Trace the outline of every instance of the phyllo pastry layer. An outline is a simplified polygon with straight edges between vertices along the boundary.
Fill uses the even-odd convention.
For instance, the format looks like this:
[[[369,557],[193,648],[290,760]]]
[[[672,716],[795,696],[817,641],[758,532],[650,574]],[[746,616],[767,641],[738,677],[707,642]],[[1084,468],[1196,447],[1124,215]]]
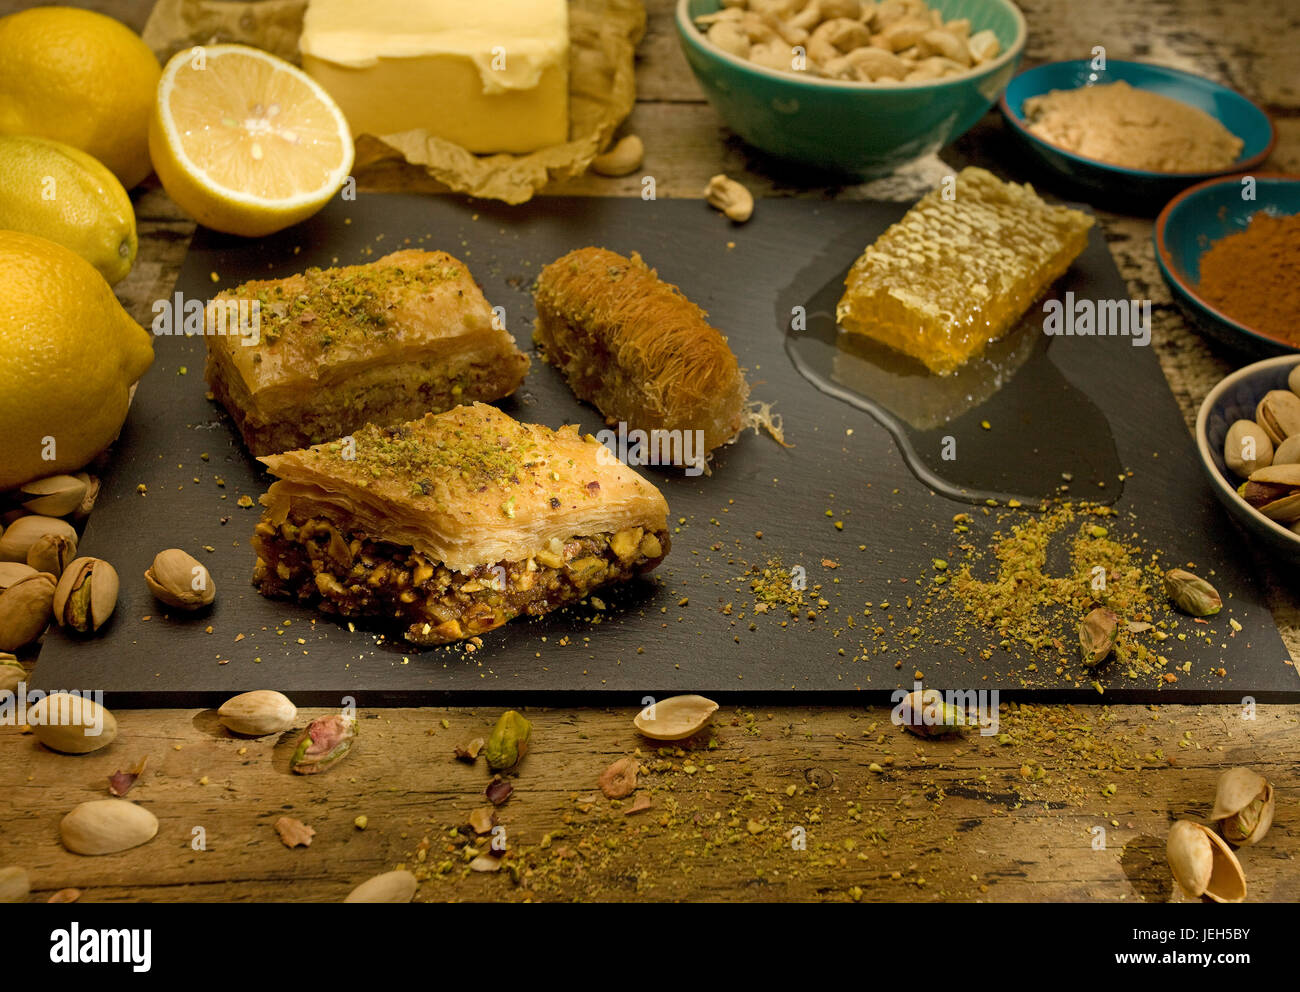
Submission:
[[[260,500],[266,509],[252,541],[259,557],[254,580],[265,595],[294,597],[332,614],[395,619],[413,644],[439,644],[483,633],[521,614],[543,615],[610,582],[624,581],[654,568],[668,552],[667,503],[657,489],[572,425],[555,432],[544,426],[519,423],[491,406],[476,403],[395,427],[366,427],[347,439],[261,459],[278,478]]]
[[[208,304],[209,327],[220,326],[220,310],[241,300],[258,305],[259,322],[257,335],[209,334],[206,376],[212,392],[232,415],[250,451],[259,456],[343,437],[368,423],[391,426],[464,402],[498,399],[519,388],[530,363],[498,320],[465,265],[445,252],[403,250],[368,264],[330,269],[313,268],[285,279],[250,282],[223,292]]]

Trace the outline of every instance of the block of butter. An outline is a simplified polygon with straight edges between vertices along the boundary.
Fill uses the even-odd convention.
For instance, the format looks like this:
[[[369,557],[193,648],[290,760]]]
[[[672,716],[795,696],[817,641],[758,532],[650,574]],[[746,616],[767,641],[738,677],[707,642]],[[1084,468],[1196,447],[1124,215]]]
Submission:
[[[331,94],[345,114],[354,134],[384,135],[420,128],[476,153],[525,153],[568,140],[568,76],[569,42],[567,0],[339,0],[309,0],[300,41],[304,69]]]

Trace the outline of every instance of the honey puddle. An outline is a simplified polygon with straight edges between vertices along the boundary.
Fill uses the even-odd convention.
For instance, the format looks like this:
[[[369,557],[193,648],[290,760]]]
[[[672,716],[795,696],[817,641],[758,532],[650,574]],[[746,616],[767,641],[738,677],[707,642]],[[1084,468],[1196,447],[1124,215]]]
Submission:
[[[1112,503],[1122,494],[1121,466],[1109,422],[1095,403],[1063,376],[1051,359],[1052,349],[1067,346],[1070,339],[1046,337],[1041,331],[1041,302],[1034,305],[1014,330],[990,345],[984,354],[949,376],[934,375],[921,363],[871,339],[842,331],[835,322],[835,308],[842,292],[845,270],[806,300],[784,299],[777,306],[786,330],[785,348],[797,371],[819,390],[870,414],[890,432],[910,469],[925,485],[953,499],[975,503],[1016,500],[1035,505],[1048,498],[1067,498]],[[791,309],[798,304],[806,308],[805,327],[796,331]],[[1072,287],[1069,273],[1048,292],[1051,297]]]

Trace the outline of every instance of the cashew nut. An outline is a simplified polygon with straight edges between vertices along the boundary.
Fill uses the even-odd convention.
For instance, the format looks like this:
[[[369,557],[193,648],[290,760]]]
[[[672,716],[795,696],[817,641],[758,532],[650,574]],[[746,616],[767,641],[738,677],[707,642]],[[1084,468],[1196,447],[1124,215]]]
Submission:
[[[644,144],[637,135],[626,135],[608,150],[592,160],[591,166],[594,171],[604,176],[622,176],[630,174],[641,166],[644,156]]]
[[[903,79],[908,71],[908,65],[901,59],[892,53],[870,46],[863,46],[847,54],[844,59],[852,69],[854,78],[865,81],[877,81],[883,78]]]
[[[917,44],[927,31],[931,30],[928,20],[908,18],[893,23],[881,33],[893,51],[898,52]]]
[[[978,64],[996,57],[1000,50],[1000,43],[992,30],[983,30],[970,37],[967,43],[970,52],[975,63]]]
[[[963,72],[966,67],[942,56],[933,56],[922,59],[911,67],[905,78],[908,82],[920,82],[938,79],[947,76]]]
[[[751,47],[749,59],[756,64],[764,67],[781,71],[792,71],[794,57],[791,47],[780,39],[768,43],[756,44]]]
[[[751,43],[767,43],[779,37],[777,32],[767,18],[752,11],[746,11],[742,17],[741,26]]]
[[[925,33],[920,40],[919,45],[925,55],[934,55],[944,57],[958,63],[963,67],[969,66],[971,62],[971,56],[965,41],[946,30],[940,29],[935,29]]]
[[[751,217],[754,209],[754,198],[745,186],[723,174],[717,174],[710,179],[705,191],[708,203],[736,223],[743,223]]]
[[[822,20],[828,20],[844,18],[861,21],[862,9],[863,5],[860,0],[820,0]]]
[[[996,56],[1001,46],[991,29],[971,34],[971,21],[964,17],[945,22],[942,12],[931,8],[925,0],[724,0],[721,10],[695,19],[696,24],[714,44],[728,52],[774,70],[855,81],[896,84],[905,79],[920,82],[959,74]]]
[[[737,22],[730,20],[720,20],[709,27],[706,37],[712,43],[724,51],[741,58],[748,58],[750,53],[750,42],[747,34]]]
[[[807,50],[810,57],[816,62],[823,65],[852,50],[867,45],[871,35],[860,22],[847,18],[838,18],[824,22],[813,31],[808,41]]]
[[[789,19],[787,23],[792,26],[806,31],[810,31],[823,20],[833,16],[845,16],[827,14],[827,8],[836,4],[839,0],[808,0],[802,10]]]

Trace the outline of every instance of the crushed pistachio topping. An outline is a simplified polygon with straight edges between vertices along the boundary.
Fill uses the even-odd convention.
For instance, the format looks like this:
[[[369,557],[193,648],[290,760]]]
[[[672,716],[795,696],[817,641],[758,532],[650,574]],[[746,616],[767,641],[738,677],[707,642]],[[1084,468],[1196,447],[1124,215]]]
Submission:
[[[287,332],[314,341],[322,351],[342,342],[359,338],[386,337],[390,332],[391,313],[409,297],[419,294],[431,283],[453,280],[463,275],[463,269],[436,255],[432,260],[414,267],[365,265],[333,269],[310,268],[297,280],[245,285],[234,290],[234,296],[252,294],[260,306],[263,323],[262,336],[267,345],[274,346]]]

